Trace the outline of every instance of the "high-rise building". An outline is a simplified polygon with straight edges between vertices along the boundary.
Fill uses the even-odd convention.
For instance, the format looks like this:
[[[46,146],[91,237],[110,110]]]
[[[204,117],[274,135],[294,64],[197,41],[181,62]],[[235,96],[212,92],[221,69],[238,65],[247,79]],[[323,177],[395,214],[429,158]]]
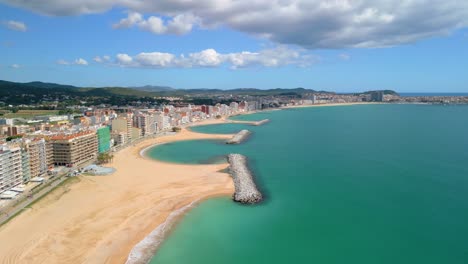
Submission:
[[[30,160],[29,153],[25,150],[27,149],[22,148],[21,151],[21,158],[22,172],[22,176],[23,182],[29,182],[29,181],[31,178],[30,164]]]
[[[116,145],[125,145],[123,144],[127,143],[126,133],[120,132],[121,133],[113,132],[112,135],[112,137]]]
[[[142,136],[147,136],[156,133],[157,129],[157,125],[156,118],[154,115],[150,114],[145,114],[142,113],[134,115],[133,119],[133,123],[134,127],[140,128]]]
[[[54,167],[54,160],[53,149],[53,145],[51,141],[45,141],[46,155],[46,160],[47,168],[50,169]]]
[[[23,169],[22,160],[23,160],[21,148],[16,145],[11,145],[5,144],[0,146],[0,193],[7,191],[16,186],[23,183]]]
[[[108,126],[103,126],[105,127],[102,127],[97,130],[98,144],[98,152],[100,153],[104,153],[110,150],[110,143],[111,139],[110,130]]]
[[[98,149],[98,142],[96,133],[93,131],[87,131],[71,134],[64,134],[53,136],[47,139],[48,141],[52,142],[53,150],[53,157],[55,165],[67,166],[77,166],[95,160],[97,155]]]
[[[48,169],[48,159],[47,161],[48,156],[46,142],[43,138],[37,138],[35,139],[25,139],[23,145],[25,149],[29,156],[30,177],[32,178],[40,176],[46,173]],[[54,154],[50,152],[51,156]],[[53,158],[52,161],[53,163]]]
[[[384,98],[384,92],[382,91],[375,91],[370,93],[370,100],[376,102],[382,102]]]
[[[115,119],[112,120],[111,126],[112,132],[118,133],[122,132],[126,134],[126,138],[128,142],[132,141],[132,120],[131,115],[126,115],[128,116],[120,116]]]

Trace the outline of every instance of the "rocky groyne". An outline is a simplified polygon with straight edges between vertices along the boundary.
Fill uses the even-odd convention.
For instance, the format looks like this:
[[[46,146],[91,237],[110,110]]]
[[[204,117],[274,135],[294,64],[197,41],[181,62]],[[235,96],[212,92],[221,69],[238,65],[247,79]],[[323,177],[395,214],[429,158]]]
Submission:
[[[262,194],[258,190],[255,183],[252,175],[247,165],[247,161],[246,157],[240,154],[228,154],[228,160],[230,165],[229,170],[234,182],[235,192],[233,196],[233,200],[245,204],[253,204],[262,201]]]
[[[226,144],[238,144],[245,140],[251,132],[247,130],[242,130],[239,132],[226,142]]]
[[[267,119],[265,119],[254,123],[253,125],[258,126],[262,125],[269,122],[271,120]]]

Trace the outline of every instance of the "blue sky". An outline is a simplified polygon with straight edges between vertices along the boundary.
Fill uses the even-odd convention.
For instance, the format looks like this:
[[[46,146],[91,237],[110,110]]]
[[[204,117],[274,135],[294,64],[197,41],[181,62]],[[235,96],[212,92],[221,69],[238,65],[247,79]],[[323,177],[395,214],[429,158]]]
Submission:
[[[283,9],[273,6],[264,14],[258,12],[246,16],[226,0],[225,6],[217,7],[211,13],[210,8],[159,6],[151,2],[144,6],[127,6],[116,1],[104,0],[106,6],[92,6],[84,1],[86,11],[79,5],[70,6],[60,0],[50,0],[50,5],[62,7],[58,10],[35,6],[16,1],[1,0],[0,8],[0,79],[19,82],[40,81],[87,86],[121,86],[164,85],[180,88],[218,88],[225,89],[243,87],[269,88],[284,87],[301,87],[342,92],[350,92],[377,89],[392,89],[402,92],[468,92],[468,31],[463,16],[468,17],[466,3],[457,8],[442,6],[426,11],[432,16],[424,18],[432,23],[410,20],[390,7],[382,6],[347,7],[339,6],[335,11],[327,6],[328,17],[318,12],[313,20],[306,18],[296,24],[294,17],[289,21]],[[276,13],[286,26],[272,25],[261,16],[275,17]],[[412,12],[410,6],[405,14],[416,18],[420,10]],[[334,16],[351,17],[353,22],[336,20]],[[374,19],[365,25],[364,19]],[[438,24],[439,10],[443,10]],[[226,15],[216,15],[226,10]],[[345,36],[343,32],[352,32]]]

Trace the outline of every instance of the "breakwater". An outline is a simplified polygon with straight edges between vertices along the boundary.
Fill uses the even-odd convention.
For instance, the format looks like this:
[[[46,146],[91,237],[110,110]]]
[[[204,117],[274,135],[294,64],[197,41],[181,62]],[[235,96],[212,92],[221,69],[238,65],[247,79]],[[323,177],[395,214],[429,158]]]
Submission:
[[[271,120],[267,119],[263,119],[265,120],[258,121],[254,123],[253,124],[253,125],[258,126],[262,125],[269,122]]]
[[[239,132],[230,139],[226,141],[226,144],[238,144],[245,140],[251,132],[247,130],[242,130]]]
[[[233,196],[234,201],[246,204],[252,204],[260,202],[263,198],[261,193],[258,190],[254,181],[251,173],[247,166],[247,161],[246,157],[240,154],[228,154],[228,160],[230,165],[229,169],[234,182],[235,188],[235,192]]]

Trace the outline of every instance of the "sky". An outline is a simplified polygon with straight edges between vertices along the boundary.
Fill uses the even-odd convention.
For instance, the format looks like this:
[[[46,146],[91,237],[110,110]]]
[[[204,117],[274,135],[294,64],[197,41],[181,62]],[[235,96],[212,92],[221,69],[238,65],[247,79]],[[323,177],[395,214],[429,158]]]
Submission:
[[[400,92],[468,92],[468,1],[452,0],[405,0],[399,1],[375,0],[204,0],[0,0],[0,79],[19,82],[40,81],[89,87],[158,85],[179,88],[292,88],[297,87],[342,92],[353,92],[381,89],[391,89]]]

